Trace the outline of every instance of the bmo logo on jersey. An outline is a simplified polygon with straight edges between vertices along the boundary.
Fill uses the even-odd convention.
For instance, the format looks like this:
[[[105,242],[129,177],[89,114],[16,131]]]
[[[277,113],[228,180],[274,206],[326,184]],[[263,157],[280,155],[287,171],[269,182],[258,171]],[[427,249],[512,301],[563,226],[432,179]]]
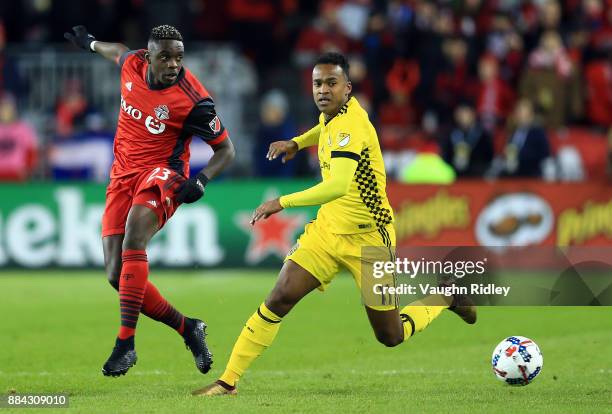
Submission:
[[[162,105],[154,109],[158,119],[148,114],[144,122],[145,126],[150,133],[157,135],[164,132],[166,125],[160,119],[169,119],[169,111],[166,105]],[[121,110],[135,120],[140,121],[143,117],[142,111],[128,104],[125,99],[121,95]]]

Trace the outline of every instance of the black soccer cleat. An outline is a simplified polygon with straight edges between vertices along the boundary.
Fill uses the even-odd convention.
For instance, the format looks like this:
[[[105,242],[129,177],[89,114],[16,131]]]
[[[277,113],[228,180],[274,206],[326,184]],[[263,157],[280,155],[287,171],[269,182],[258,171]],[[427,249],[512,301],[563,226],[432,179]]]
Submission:
[[[469,324],[473,324],[476,322],[477,318],[476,306],[470,297],[466,295],[462,294],[454,294],[452,302],[448,309],[456,314],[465,322]]]
[[[134,349],[134,338],[131,337],[124,340],[117,338],[115,346],[110,356],[102,368],[102,372],[104,376],[110,376],[117,377],[121,375],[125,375],[129,369],[136,364],[137,358],[136,352]]]
[[[452,294],[452,301],[447,309],[456,314],[465,322],[469,324],[474,324],[477,319],[477,307],[471,298],[467,295],[457,293]],[[451,278],[443,279],[439,284],[439,286],[450,287],[455,285],[455,280]]]
[[[185,317],[185,324],[183,336],[186,347],[192,352],[195,362],[197,368],[201,373],[206,374],[211,368],[212,362],[212,355],[208,348],[206,341],[206,331],[207,325],[202,321],[198,319],[193,319]]]

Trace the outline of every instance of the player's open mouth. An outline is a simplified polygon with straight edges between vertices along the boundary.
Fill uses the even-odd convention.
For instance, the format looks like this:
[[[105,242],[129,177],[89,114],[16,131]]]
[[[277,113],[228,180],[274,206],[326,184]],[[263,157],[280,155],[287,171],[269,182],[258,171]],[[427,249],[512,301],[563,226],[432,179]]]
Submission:
[[[317,101],[321,104],[328,104],[330,101],[330,99],[326,98],[322,98]]]
[[[175,73],[168,73],[170,74],[165,74],[164,77],[169,80],[173,80],[177,78],[178,75]]]

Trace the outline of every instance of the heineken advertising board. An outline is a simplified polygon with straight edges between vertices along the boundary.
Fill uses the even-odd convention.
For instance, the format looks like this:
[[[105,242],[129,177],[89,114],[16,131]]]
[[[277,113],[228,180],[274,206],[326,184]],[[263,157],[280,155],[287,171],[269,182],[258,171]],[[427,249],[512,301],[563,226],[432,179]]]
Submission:
[[[149,260],[152,265],[172,267],[206,267],[278,266],[303,229],[304,225],[316,215],[316,208],[286,210],[252,227],[249,223],[253,210],[262,202],[282,194],[301,190],[314,184],[310,181],[248,181],[211,183],[207,188],[204,198],[193,204],[181,206],[167,224],[152,240],[148,249]],[[102,267],[104,263],[101,239],[101,219],[104,208],[105,186],[98,184],[27,184],[0,184],[0,267],[25,268],[56,267]]]

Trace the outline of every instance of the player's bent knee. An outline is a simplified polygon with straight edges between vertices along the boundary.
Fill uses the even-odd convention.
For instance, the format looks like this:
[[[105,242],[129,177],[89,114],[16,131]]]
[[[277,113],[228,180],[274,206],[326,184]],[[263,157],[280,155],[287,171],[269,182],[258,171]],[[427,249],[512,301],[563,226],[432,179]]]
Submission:
[[[123,250],[145,250],[148,241],[148,237],[140,237],[136,235],[129,237],[126,236],[122,246]]]
[[[376,337],[379,342],[387,347],[394,347],[400,345],[403,341],[403,336],[390,334],[388,333],[378,333],[377,332]]]

